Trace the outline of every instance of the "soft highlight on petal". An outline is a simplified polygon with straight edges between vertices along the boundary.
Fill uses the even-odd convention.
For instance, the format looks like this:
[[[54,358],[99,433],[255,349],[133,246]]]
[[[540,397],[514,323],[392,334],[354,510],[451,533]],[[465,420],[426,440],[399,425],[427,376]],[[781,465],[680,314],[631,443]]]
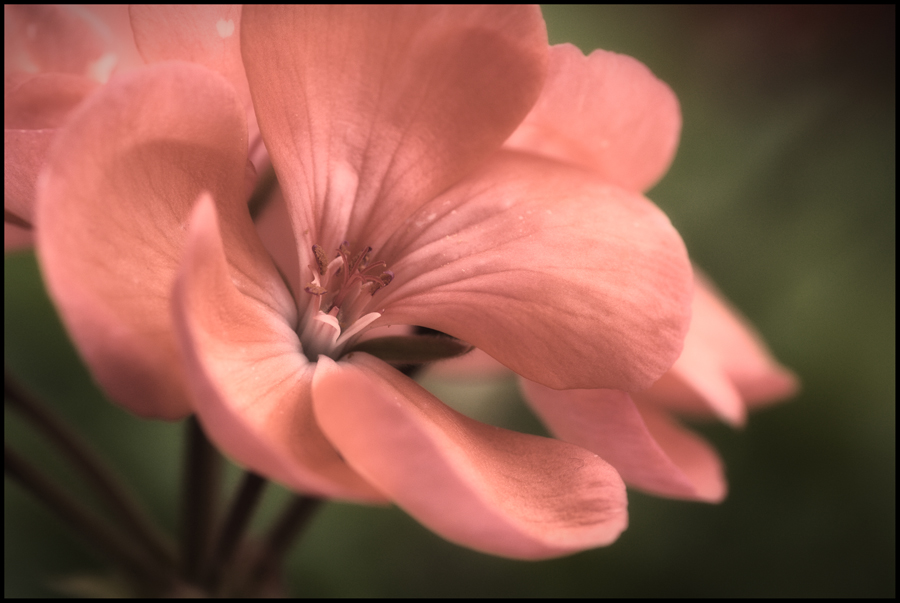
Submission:
[[[245,295],[235,286],[220,234],[215,206],[208,195],[203,195],[192,213],[188,240],[173,299],[173,307],[181,349],[187,364],[188,381],[193,393],[194,406],[207,434],[220,449],[244,466],[296,490],[315,495],[373,502],[382,501],[383,497],[346,465],[318,428],[313,415],[310,390],[314,369],[303,354],[296,334],[283,316],[270,306]],[[240,248],[230,248],[231,256],[246,252]]]
[[[320,244],[331,253],[345,239],[358,246],[378,247],[399,221],[473,168],[501,145],[530,109],[538,95],[546,72],[546,30],[537,7],[385,6],[245,6],[241,22],[242,52],[261,130],[290,207],[303,267],[309,264],[311,244]]]
[[[524,396],[531,407],[555,436],[594,452],[615,467],[627,484],[656,495],[712,502],[719,501],[723,492],[710,489],[711,477],[703,473],[693,471],[693,465],[687,464],[689,471],[680,465],[686,456],[673,438],[657,441],[629,395],[622,391],[604,389],[586,390],[554,390],[526,380],[520,380]]]
[[[337,364],[326,358],[319,359],[313,383],[313,404],[322,429],[350,464],[415,518],[448,540],[485,552],[521,559],[550,558],[613,542],[627,525],[625,488],[615,470],[595,455],[570,444],[535,436],[520,434],[481,424],[453,411],[405,376],[371,356],[357,352]]]
[[[642,196],[601,182],[581,170],[530,155],[504,151],[475,175],[433,200],[398,228],[398,234],[372,257],[386,262],[394,273],[392,284],[378,292],[373,303],[385,311],[381,322],[420,325],[447,333],[478,347],[520,375],[555,388],[613,388],[636,392],[649,386],[669,368],[680,354],[689,319],[692,282],[690,264],[681,239],[664,214]]]
[[[38,189],[37,216],[38,252],[47,286],[74,341],[94,375],[110,396],[140,416],[178,418],[190,412],[171,323],[169,300],[184,239],[189,211],[201,191],[206,190],[230,213],[247,208],[243,195],[247,145],[245,118],[230,86],[219,76],[199,66],[183,63],[166,63],[125,74],[99,89],[79,106],[54,143]],[[250,242],[245,233],[228,232],[227,238]]]
[[[662,177],[674,157],[681,129],[681,116],[677,99],[669,87],[653,75],[647,67],[632,57],[598,49],[586,57],[572,44],[561,44],[550,48],[550,68],[547,82],[535,107],[506,143],[507,147],[539,154],[586,168],[605,180],[632,191],[645,192]]]

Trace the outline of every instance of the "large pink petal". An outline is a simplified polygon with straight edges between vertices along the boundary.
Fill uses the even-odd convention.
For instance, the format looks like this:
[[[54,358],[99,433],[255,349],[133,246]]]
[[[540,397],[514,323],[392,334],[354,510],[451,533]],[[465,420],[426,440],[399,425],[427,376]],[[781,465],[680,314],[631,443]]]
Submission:
[[[169,298],[185,237],[188,212],[202,190],[210,191],[226,216],[245,210],[246,126],[242,109],[228,83],[215,73],[189,63],[167,63],[142,69],[113,80],[86,99],[56,139],[38,189],[37,220],[39,255],[45,279],[70,333],[95,376],[112,397],[136,413],[146,416],[174,418],[190,412],[171,323]],[[226,231],[225,240],[261,246],[251,226],[247,232]]]
[[[404,375],[371,356],[357,352],[338,364],[326,358],[319,359],[313,383],[313,405],[322,429],[349,463],[423,524],[448,539],[484,552],[517,558],[532,559],[553,557],[613,542],[627,525],[625,488],[616,472],[597,456],[568,443],[512,432],[478,423],[451,410]]]
[[[587,168],[609,182],[633,191],[645,191],[661,178],[674,158],[681,127],[681,116],[677,99],[668,86],[656,78],[648,68],[634,58],[598,49],[586,57],[572,44],[562,44],[551,48],[550,72],[544,89],[533,110],[506,143],[508,147],[537,153]]]
[[[555,388],[585,388],[604,387],[635,391],[651,386],[678,357],[688,325],[692,284],[691,269],[683,243],[664,214],[640,195],[600,182],[583,171],[531,155],[505,152],[476,174],[428,204],[398,228],[398,235],[372,256],[386,262],[396,277],[373,299],[373,306],[385,311],[381,322],[422,325],[448,333],[480,348],[520,375]]]
[[[681,448],[675,448],[675,458],[665,446],[670,441],[657,442],[628,393],[606,389],[584,390],[555,390],[521,379],[522,390],[527,401],[551,432],[562,440],[576,444],[597,454],[610,463],[628,484],[651,493],[669,497],[717,501],[721,493],[710,490],[707,475],[697,475],[684,469],[679,462]]]
[[[318,428],[312,411],[311,386],[314,369],[302,352],[298,338],[291,326],[274,308],[244,294],[235,286],[218,227],[215,206],[210,198],[204,194],[192,214],[188,241],[174,296],[174,306],[180,344],[187,363],[188,379],[194,393],[195,409],[209,437],[224,451],[240,463],[291,488],[322,496],[378,501],[384,498],[346,465]],[[232,247],[228,252],[232,258],[250,250]],[[260,259],[248,257],[247,264]],[[277,283],[285,296],[284,285]],[[249,223],[249,214],[242,217]]]
[[[706,414],[710,412],[735,425],[743,425],[747,405],[754,406],[783,399],[793,394],[798,387],[796,378],[773,358],[760,337],[746,319],[726,301],[705,276],[695,269],[695,284],[692,323],[685,341],[684,351],[669,373],[647,391],[639,394],[639,398],[671,409],[694,414]]]
[[[502,144],[532,106],[540,91],[546,68],[546,29],[537,7],[406,6],[247,6],[241,18],[242,51],[260,126],[291,210],[304,269],[309,263],[310,246],[317,242],[331,253],[345,238],[355,246],[378,247],[397,222],[466,173]]]

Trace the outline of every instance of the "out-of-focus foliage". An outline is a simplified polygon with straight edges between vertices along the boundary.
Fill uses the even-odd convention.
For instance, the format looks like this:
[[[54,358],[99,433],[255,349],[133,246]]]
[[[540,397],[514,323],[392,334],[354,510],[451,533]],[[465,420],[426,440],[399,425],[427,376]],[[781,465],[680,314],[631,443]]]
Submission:
[[[555,561],[524,563],[489,557],[446,543],[398,510],[328,504],[290,558],[285,580],[295,594],[306,596],[891,596],[895,594],[895,13],[894,7],[800,7],[758,8],[552,7],[545,10],[552,42],[571,41],[586,51],[599,47],[637,56],[677,92],[685,116],[682,143],[671,172],[649,195],[670,215],[694,258],[757,326],[779,359],[798,373],[804,388],[796,400],[754,414],[741,434],[716,424],[701,428],[723,454],[731,486],[729,498],[718,507],[630,495],[631,526],[615,545]],[[105,402],[76,358],[43,291],[33,253],[5,257],[5,359],[15,372],[93,440],[169,529],[176,527],[182,425],[139,421]],[[102,560],[24,492],[7,482],[5,501],[5,596],[53,596],[68,578],[103,570]],[[540,429],[520,404],[512,383],[433,384],[429,385],[487,420],[526,430]],[[5,413],[5,437],[79,491],[59,460],[37,441],[13,414]],[[265,502],[269,517],[286,495],[275,491]]]

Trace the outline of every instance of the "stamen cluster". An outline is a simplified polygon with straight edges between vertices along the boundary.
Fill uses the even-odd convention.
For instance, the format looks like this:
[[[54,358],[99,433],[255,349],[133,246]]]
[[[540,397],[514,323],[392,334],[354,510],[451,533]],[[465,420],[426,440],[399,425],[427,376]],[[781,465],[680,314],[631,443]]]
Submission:
[[[333,355],[352,337],[358,334],[382,314],[373,312],[362,315],[366,305],[376,292],[392,282],[394,275],[383,260],[370,263],[372,248],[368,246],[352,255],[349,243],[345,241],[339,246],[336,256],[329,260],[323,247],[315,243],[312,247],[315,266],[309,266],[314,276],[304,290],[317,298],[314,320],[327,325],[330,329],[314,328],[315,333],[304,333],[302,337],[307,354],[322,353]]]

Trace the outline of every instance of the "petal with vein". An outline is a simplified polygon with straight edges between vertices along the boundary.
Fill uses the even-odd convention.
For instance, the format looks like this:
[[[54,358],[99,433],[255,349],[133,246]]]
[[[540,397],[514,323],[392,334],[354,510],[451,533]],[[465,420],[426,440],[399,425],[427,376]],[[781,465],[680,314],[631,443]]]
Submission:
[[[386,244],[377,258],[385,260],[395,275],[391,284],[378,292],[373,303],[384,309],[383,324],[412,324],[436,329],[473,344],[522,376],[555,388],[612,388],[638,392],[654,383],[678,358],[689,321],[692,284],[691,267],[681,239],[664,214],[641,195],[608,185],[581,170],[530,155],[506,151],[477,173],[428,204],[398,228],[398,235]]]
[[[540,91],[546,71],[546,29],[537,7],[339,6],[247,6],[242,12],[242,52],[260,126],[292,214],[302,267],[308,266],[311,245],[320,244],[331,253],[343,240],[377,249],[400,220],[465,174],[497,149],[529,111]]]

